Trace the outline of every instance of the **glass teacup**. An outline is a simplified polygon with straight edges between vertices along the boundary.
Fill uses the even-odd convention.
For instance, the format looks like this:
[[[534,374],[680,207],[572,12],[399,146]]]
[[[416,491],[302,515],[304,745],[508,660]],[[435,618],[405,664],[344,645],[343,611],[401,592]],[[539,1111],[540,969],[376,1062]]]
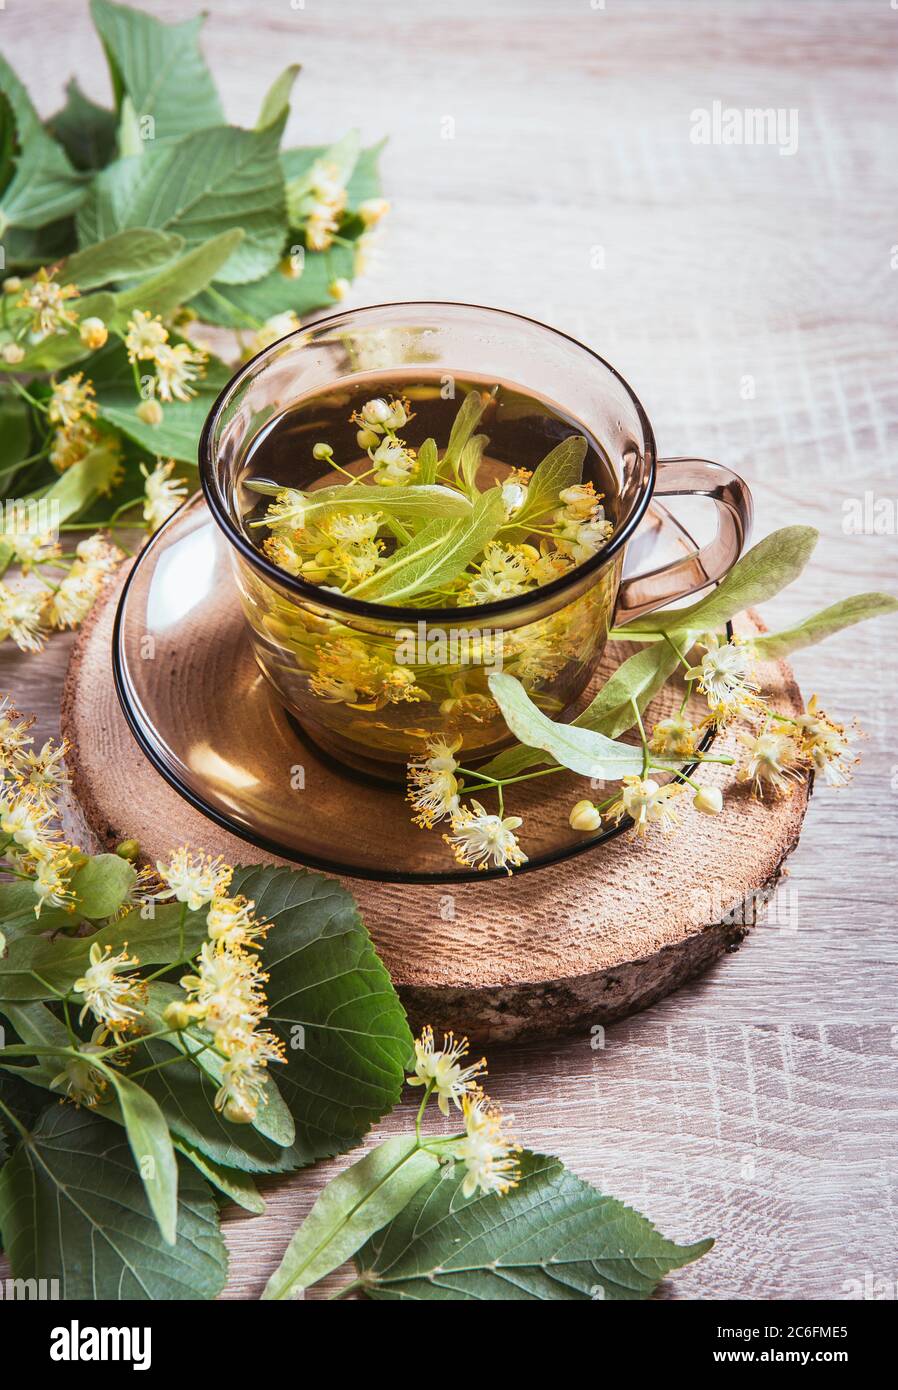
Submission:
[[[638,399],[617,371],[587,347],[541,323],[504,311],[452,303],[402,303],[354,310],[326,318],[275,343],[242,367],[219,397],[207,421],[200,444],[200,471],[207,503],[229,542],[232,566],[258,664],[281,702],[318,745],[352,767],[393,778],[434,739],[462,739],[466,763],[492,755],[513,740],[489,692],[488,677],[499,668],[519,678],[537,704],[554,718],[565,718],[597,668],[611,626],[697,591],[722,578],[739,556],[751,525],[751,495],[743,480],[720,464],[700,459],[657,459],[652,427]],[[516,596],[460,608],[394,606],[334,592],[278,568],[263,552],[248,517],[259,500],[247,487],[247,463],[262,432],[287,411],[345,384],[349,393],[392,372],[405,379],[417,370],[443,380],[478,378],[500,381],[554,403],[599,443],[613,493],[614,533],[604,547],[550,583]],[[622,579],[623,557],[653,497],[696,495],[712,500],[717,510],[717,534],[699,550],[642,574]]]

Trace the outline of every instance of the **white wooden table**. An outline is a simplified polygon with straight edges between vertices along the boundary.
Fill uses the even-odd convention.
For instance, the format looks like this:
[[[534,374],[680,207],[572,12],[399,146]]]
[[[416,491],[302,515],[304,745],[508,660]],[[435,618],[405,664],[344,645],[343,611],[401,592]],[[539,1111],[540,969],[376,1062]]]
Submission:
[[[703,453],[745,472],[757,497],[757,536],[787,522],[815,523],[822,541],[799,590],[769,608],[775,619],[792,619],[852,591],[898,587],[897,536],[844,533],[842,504],[865,494],[898,499],[894,453],[898,432],[894,320],[898,290],[894,114],[898,17],[887,1],[714,4],[457,0],[452,6],[339,0],[209,1],[205,45],[232,120],[252,123],[264,87],[288,61],[304,64],[289,132],[295,143],[322,143],[358,123],[367,142],[391,135],[383,170],[393,206],[375,268],[354,287],[350,304],[419,297],[467,300],[523,311],[586,340],[622,370],[650,410],[662,453]],[[898,1277],[898,1013],[896,1009],[896,622],[888,622],[797,656],[798,676],[840,716],[858,715],[869,736],[853,790],[816,795],[771,922],[701,980],[608,1034],[600,1051],[587,1035],[493,1054],[491,1089],[513,1110],[521,1138],[648,1213],[667,1234],[685,1240],[716,1235],[715,1251],[664,1286],[662,1296],[716,1298],[848,1297],[863,1281]],[[109,88],[83,0],[7,0],[0,22],[3,50],[48,114],[72,71],[94,96]],[[232,1262],[229,1296],[254,1297],[335,1163],[268,1186],[265,1217],[227,1216]],[[798,147],[692,144],[692,111],[721,107],[798,110]],[[0,648],[0,683],[52,733],[68,640],[60,638],[38,660]],[[195,0],[156,0],[153,13],[174,20],[201,8]],[[409,1125],[407,1106],[382,1126],[378,1137]]]

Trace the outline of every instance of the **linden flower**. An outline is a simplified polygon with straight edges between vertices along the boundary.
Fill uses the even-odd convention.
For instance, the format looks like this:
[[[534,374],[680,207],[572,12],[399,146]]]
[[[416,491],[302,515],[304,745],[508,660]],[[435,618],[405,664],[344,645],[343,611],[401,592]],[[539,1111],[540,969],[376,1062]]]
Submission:
[[[2,752],[2,765],[10,766],[11,759],[34,741],[28,732],[34,723],[34,718],[23,718],[7,695],[0,698],[0,752]]]
[[[829,786],[845,786],[851,778],[854,763],[858,761],[857,757],[850,758],[852,740],[856,730],[849,730],[829,718],[819,706],[818,698],[815,694],[809,702],[806,713],[790,721],[798,731],[802,753],[810,762],[815,772],[820,774]]]
[[[159,348],[168,342],[169,334],[158,315],[154,317],[148,312],[136,310],[127,324],[127,329],[124,341],[130,362],[154,359]]]
[[[387,436],[371,455],[376,483],[385,486],[406,484],[409,480],[417,465],[416,457],[414,451],[407,449],[401,440],[393,436]]]
[[[13,528],[0,535],[0,543],[11,551],[13,560],[21,567],[23,573],[27,573],[41,564],[54,559],[60,554],[60,548],[50,532],[39,535],[23,533]]]
[[[221,1084],[213,1103],[232,1123],[252,1123],[260,1104],[267,1100],[265,1089],[267,1078],[266,1067],[270,1061],[281,1062],[285,1060],[283,1045],[271,1032],[252,1029],[240,1029],[230,1036],[216,1036],[216,1044],[229,1055],[222,1069]]]
[[[268,318],[249,340],[244,350],[244,356],[252,357],[286,336],[298,330],[301,326],[300,318],[294,311],[289,310]]]
[[[23,652],[39,652],[43,646],[43,595],[35,590],[11,589],[0,581],[0,643],[9,636]]]
[[[186,481],[170,477],[176,464],[172,458],[165,461],[159,459],[151,473],[141,463],[140,468],[145,480],[144,491],[143,518],[150,531],[154,532],[178,509],[188,492]]]
[[[366,227],[375,226],[390,210],[389,201],[384,198],[371,198],[363,201],[358,208],[358,212]]]
[[[670,802],[683,793],[684,787],[678,783],[671,783],[661,786],[652,779],[631,775],[623,778],[620,797],[605,812],[606,819],[613,820],[616,825],[627,815],[634,821],[632,834],[643,839],[647,836],[650,825],[657,824],[665,835],[679,824],[679,816]]]
[[[534,558],[538,558],[538,553],[531,546],[506,546],[492,541],[486,547],[477,577],[471,580],[460,599],[461,604],[480,604],[520,594],[532,587],[531,571]]]
[[[146,989],[130,968],[139,964],[138,958],[127,954],[127,944],[121,952],[113,955],[109,946],[104,949],[96,942],[91,946],[89,956],[90,964],[85,974],[74,982],[73,991],[83,997],[85,1002],[79,1017],[79,1024],[90,1013],[107,1030],[117,1035],[133,1027],[142,1014],[141,1006]]]
[[[678,715],[658,722],[654,726],[649,744],[650,751],[663,756],[688,757],[694,754],[701,730],[683,715]]]
[[[706,651],[701,664],[686,671],[687,679],[698,679],[700,691],[706,695],[709,704],[716,712],[718,721],[750,702],[758,687],[751,678],[752,667],[750,647],[736,639],[720,644],[715,636],[705,642]]]
[[[196,1006],[196,1014],[215,1035],[226,1029],[251,1026],[264,1012],[264,983],[267,978],[253,955],[243,950],[218,949],[212,942],[206,942],[201,949],[198,959],[198,974],[183,977],[179,983]]]
[[[275,501],[268,506],[263,520],[273,530],[283,529],[300,530],[304,527],[306,513],[309,503],[304,493],[298,489],[286,488],[277,493]]]
[[[360,513],[337,513],[328,518],[323,528],[334,541],[341,544],[355,545],[375,539],[383,516],[382,512]]]
[[[104,346],[108,338],[108,328],[101,318],[94,316],[90,316],[81,321],[79,329],[79,334],[82,344],[94,352]]]
[[[791,790],[791,782],[798,778],[802,759],[801,747],[790,734],[775,731],[765,728],[758,736],[742,731],[737,735],[748,751],[748,758],[744,767],[737,773],[738,780],[745,782],[750,781],[754,792],[758,797],[763,797],[765,783],[769,785],[777,795],[788,795]]]
[[[430,828],[436,822],[456,814],[459,808],[460,783],[454,774],[458,765],[453,755],[461,745],[463,739],[459,737],[450,744],[440,740],[428,742],[426,757],[413,760],[408,766],[408,787],[407,798],[415,810],[413,821],[424,828]]]
[[[77,313],[66,305],[68,300],[79,297],[80,291],[72,284],[61,286],[48,275],[43,266],[17,302],[17,306],[28,310],[32,313],[31,332],[42,337],[65,330],[77,321]]]
[[[190,911],[197,911],[217,898],[224,896],[234,870],[224,862],[220,856],[213,857],[198,853],[191,853],[188,846],[183,846],[174,852],[167,864],[157,860],[156,869],[168,888],[158,895],[160,899],[175,898],[178,902],[186,903]]]
[[[168,403],[176,399],[185,403],[196,395],[196,388],[191,384],[202,375],[207,358],[206,352],[193,349],[183,342],[172,346],[167,344],[159,346],[154,353],[158,394],[162,401]]]
[[[64,1091],[67,1098],[77,1105],[95,1106],[108,1085],[108,1079],[98,1068],[91,1063],[90,1058],[102,1052],[107,1030],[99,1024],[94,1030],[89,1043],[77,1043],[78,1058],[67,1059],[62,1071],[50,1082],[51,1089]]]
[[[469,1198],[479,1189],[484,1195],[503,1194],[518,1184],[520,1146],[503,1132],[504,1120],[500,1107],[492,1102],[479,1090],[464,1095],[462,1102],[466,1131],[465,1137],[457,1142],[454,1152],[464,1164],[467,1171],[462,1186],[462,1197]]]
[[[57,853],[39,857],[37,861],[36,874],[33,883],[33,890],[38,900],[35,909],[35,915],[39,918],[42,908],[46,905],[53,907],[67,907],[74,902],[75,894],[69,884],[68,873],[71,868],[71,864],[64,854]]]
[[[457,861],[464,866],[487,869],[489,862],[511,874],[511,866],[517,867],[527,861],[527,856],[520,847],[514,832],[522,823],[522,818],[515,816],[502,818],[498,815],[489,813],[473,798],[469,806],[461,805],[451,818],[452,834],[442,837],[452,849]]]
[[[241,896],[232,898],[228,897],[213,899],[206,920],[207,931],[210,939],[223,948],[231,950],[241,946],[248,947],[256,945],[267,933],[269,925],[256,922],[253,916],[254,903]]]
[[[448,1116],[450,1101],[461,1109],[462,1099],[473,1086],[476,1078],[486,1073],[486,1058],[465,1067],[461,1067],[461,1061],[469,1053],[467,1037],[457,1042],[453,1033],[444,1034],[442,1048],[435,1050],[433,1029],[428,1025],[423,1030],[420,1038],[415,1041],[415,1062],[414,1075],[406,1078],[410,1086],[429,1086],[437,1097],[439,1107],[443,1115]]]
[[[21,750],[16,755],[14,769],[16,781],[39,799],[50,800],[61,791],[68,779],[63,763],[67,748],[64,742],[54,746],[51,740],[46,740],[39,752]]]
[[[99,440],[99,433],[83,419],[66,428],[57,428],[49,455],[50,463],[58,473],[62,473],[83,459]]]

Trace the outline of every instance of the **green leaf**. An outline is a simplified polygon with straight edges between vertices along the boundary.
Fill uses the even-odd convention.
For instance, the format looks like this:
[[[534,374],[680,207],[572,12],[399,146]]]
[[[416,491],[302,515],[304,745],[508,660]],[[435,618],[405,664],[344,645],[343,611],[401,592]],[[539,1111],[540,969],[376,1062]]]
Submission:
[[[421,1186],[439,1170],[439,1161],[434,1155],[418,1149],[415,1135],[392,1137],[333,1179],[322,1191],[310,1213],[294,1235],[279,1266],[269,1280],[262,1296],[264,1300],[286,1300],[294,1297],[351,1258],[367,1240],[403,1210]]]
[[[247,131],[225,126],[199,130],[175,142],[150,149],[141,157],[121,158],[98,174],[77,219],[81,245],[103,239],[126,227],[156,227],[182,235],[188,248],[198,247],[222,232],[241,227],[246,236],[218,272],[217,278],[229,284],[255,280],[272,269],[281,256],[286,228],[283,183],[278,153],[284,118],[260,131]]]
[[[489,441],[486,435],[474,435],[468,441],[462,450],[459,462],[459,471],[463,485],[469,496],[476,497],[478,490],[476,480],[481,466],[484,450]]]
[[[358,484],[347,484],[316,490],[307,495],[308,501],[304,509],[305,517],[320,512],[355,510],[360,509],[366,511],[379,510],[401,519],[437,519],[472,518],[473,510],[470,500],[454,489],[440,485],[414,484],[398,487]]]
[[[175,1149],[189,1160],[206,1179],[224,1195],[241,1207],[255,1215],[264,1214],[266,1208],[264,1200],[261,1196],[252,1177],[247,1173],[221,1166],[202,1152],[182,1140],[175,1140]]]
[[[6,956],[0,960],[0,1002],[55,999],[54,991],[65,992],[86,970],[91,944],[108,945],[113,953],[119,953],[127,946],[130,953],[137,955],[142,965],[165,965],[176,959],[180,937],[180,904],[156,907],[152,920],[142,920],[139,910],[135,909],[88,937],[50,941],[42,938],[24,937],[11,942]],[[186,953],[194,955],[206,938],[205,913],[188,913],[185,924]],[[38,973],[45,984],[36,978],[34,972]]]
[[[87,1110],[54,1104],[43,1113],[27,1144],[23,1143],[0,1173],[0,1223],[14,1278],[58,1279],[63,1299],[136,1300],[212,1299],[223,1289],[227,1273],[227,1255],[219,1229],[216,1205],[203,1178],[186,1161],[180,1165],[180,1188],[175,1245],[163,1241],[121,1129]]]
[[[44,497],[58,506],[60,523],[73,518],[100,495],[111,490],[119,467],[119,452],[114,441],[102,441],[91,449],[86,456],[63,473],[50,487]]]
[[[382,187],[379,172],[379,159],[387,143],[386,138],[375,145],[361,150],[347,185],[347,196],[350,209],[357,209],[361,203],[382,196]]]
[[[338,883],[319,874],[274,867],[237,868],[230,890],[254,900],[259,918],[273,923],[262,956],[268,979],[269,1024],[285,1043],[287,1065],[277,1067],[277,1083],[296,1121],[295,1164],[302,1165],[355,1148],[371,1125],[392,1109],[399,1097],[413,1045],[405,1015],[387,972],[375,952],[353,899]]]
[[[640,640],[643,634],[718,631],[735,615],[778,594],[801,574],[820,535],[813,527],[791,526],[776,531],[761,541],[743,556],[714,590],[688,607],[651,613],[626,624],[619,632],[627,639]]]
[[[15,171],[15,162],[20,152],[15,118],[11,102],[5,93],[0,90],[0,196],[5,191],[12,179]]]
[[[463,1171],[458,1165],[455,1176],[445,1168],[422,1187],[402,1213],[364,1248],[355,1261],[369,1298],[385,1300],[644,1300],[670,1271],[698,1259],[712,1247],[711,1239],[683,1247],[662,1237],[647,1219],[615,1199],[605,1196],[567,1170],[558,1159],[524,1151],[519,1185],[506,1194],[461,1198]]]
[[[178,1168],[167,1123],[156,1101],[139,1085],[111,1066],[101,1066],[103,1071],[115,1090],[132,1153],[152,1211],[165,1242],[171,1246],[176,1240]]]
[[[504,515],[501,488],[493,488],[478,497],[470,516],[448,524],[442,518],[428,524],[409,542],[395,551],[378,571],[352,588],[351,595],[382,603],[401,603],[424,590],[436,588],[458,576],[495,534]]]
[[[137,873],[128,861],[113,853],[106,853],[92,857],[72,875],[70,885],[75,894],[75,908],[82,916],[92,920],[104,919],[116,913],[129,898],[137,880]]]
[[[255,129],[261,130],[281,118],[289,109],[291,93],[300,69],[300,64],[291,64],[277,77],[264,97]]]
[[[440,464],[445,471],[455,471],[459,465],[463,451],[481,418],[488,402],[478,390],[471,390],[466,395],[453,421],[446,450]]]
[[[155,140],[169,140],[202,128],[220,124],[225,118],[211,75],[199,49],[199,34],[204,21],[203,15],[172,25],[165,24],[142,11],[100,0],[92,0],[91,13],[106,52],[118,108],[127,94],[139,118],[153,117]]]
[[[115,156],[117,125],[115,113],[94,103],[81,90],[76,79],[72,78],[66,86],[66,105],[47,121],[46,127],[49,134],[59,141],[75,168],[82,171],[93,172],[105,166]]]
[[[63,149],[45,130],[25,89],[5,59],[0,56],[0,87],[14,118],[19,152],[13,175],[8,181],[0,198],[0,235],[5,236],[9,228],[37,229],[70,215],[81,204],[85,191],[83,178],[71,165]]]
[[[520,681],[506,673],[494,673],[489,676],[489,687],[510,730],[522,744],[549,752],[558,763],[582,775],[604,780],[617,780],[627,775],[638,775],[642,770],[643,758],[641,747],[615,742],[601,733],[572,724],[556,723],[543,714],[529,697]]]
[[[419,449],[417,458],[419,485],[429,486],[435,483],[439,461],[437,445],[434,439],[429,437],[423,443]]]
[[[757,655],[765,659],[779,659],[805,647],[815,644],[857,623],[898,610],[898,600],[886,593],[872,592],[850,597],[810,616],[794,627],[774,634],[766,634],[752,640]]]
[[[304,252],[302,274],[297,278],[290,278],[278,266],[267,275],[250,283],[238,285],[215,284],[213,292],[201,293],[191,305],[205,322],[240,329],[252,328],[278,314],[291,310],[301,317],[322,306],[334,305],[328,286],[340,278],[353,279],[355,253],[351,246],[334,245],[328,251],[320,253]]]
[[[572,723],[574,727],[586,729],[616,739],[635,724],[635,716],[631,699],[635,699],[641,714],[679,664],[677,654],[664,642],[645,647],[624,661],[609,678],[590,704]],[[553,761],[543,750],[519,745],[499,754],[480,770],[490,777],[503,778],[514,776],[531,766]]]
[[[210,238],[152,276],[121,292],[116,296],[115,325],[123,329],[135,309],[167,316],[210,284],[243,241],[244,233],[239,226]],[[176,241],[183,246],[183,238],[168,237],[169,242]]]
[[[584,436],[572,435],[550,451],[534,471],[528,486],[526,500],[512,519],[513,528],[525,535],[532,525],[559,506],[559,495],[562,490],[580,483],[588,445]]]
[[[0,387],[0,478],[14,470],[23,458],[27,457],[30,445],[31,429],[28,409],[21,397],[7,389]]]
[[[77,252],[67,259],[57,278],[63,283],[75,283],[83,291],[135,276],[143,276],[169,263],[183,249],[183,238],[150,228],[130,228]]]

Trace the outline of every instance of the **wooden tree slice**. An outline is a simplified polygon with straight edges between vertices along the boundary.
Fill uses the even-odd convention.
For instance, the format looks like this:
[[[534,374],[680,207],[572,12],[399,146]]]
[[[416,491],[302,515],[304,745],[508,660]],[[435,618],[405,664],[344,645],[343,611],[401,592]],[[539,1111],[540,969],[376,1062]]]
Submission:
[[[703,970],[723,952],[736,948],[774,887],[799,836],[810,789],[802,781],[789,799],[760,802],[738,783],[731,768],[708,767],[701,778],[724,789],[726,808],[717,818],[698,815],[684,797],[683,826],[676,835],[635,842],[624,836],[564,863],[501,881],[422,885],[346,880],[413,1021],[468,1033],[477,1043],[570,1031],[585,1024],[606,1024],[643,1009]],[[90,829],[106,847],[136,837],[147,860],[154,861],[184,842],[241,863],[275,860],[208,821],[160,777],[135,743],[118,704],[111,669],[111,631],[120,587],[118,582],[99,600],[73,651],[63,695],[62,729],[71,746],[72,786]],[[784,662],[762,667],[763,686],[781,712],[798,712],[803,704],[791,670]],[[717,740],[720,751],[736,751],[735,735],[728,733]],[[663,693],[653,717],[664,717]],[[352,824],[353,835],[365,835],[365,825]],[[761,626],[750,616],[745,630]]]

